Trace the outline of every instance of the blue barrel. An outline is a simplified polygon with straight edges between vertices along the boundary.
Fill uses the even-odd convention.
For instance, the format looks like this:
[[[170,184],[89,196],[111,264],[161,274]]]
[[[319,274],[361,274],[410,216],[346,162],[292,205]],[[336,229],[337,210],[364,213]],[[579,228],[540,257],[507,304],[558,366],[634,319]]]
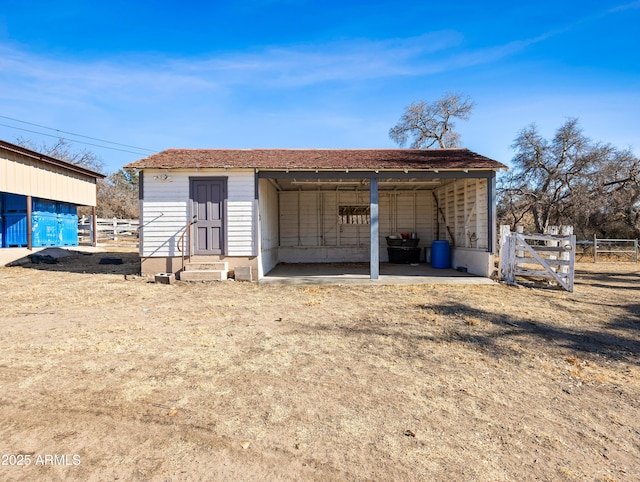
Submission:
[[[439,240],[432,242],[431,251],[431,263],[433,268],[444,269],[450,268],[450,249],[448,241],[443,241]]]

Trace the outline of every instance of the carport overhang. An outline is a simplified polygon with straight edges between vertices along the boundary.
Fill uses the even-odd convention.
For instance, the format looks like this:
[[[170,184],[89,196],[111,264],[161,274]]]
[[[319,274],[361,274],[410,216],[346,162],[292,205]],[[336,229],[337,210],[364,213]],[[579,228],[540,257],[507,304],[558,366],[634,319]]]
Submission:
[[[379,245],[379,193],[381,186],[409,184],[416,186],[429,185],[429,181],[454,179],[487,179],[487,209],[488,217],[487,242],[490,252],[494,252],[496,244],[495,222],[496,216],[496,171],[489,169],[431,169],[419,170],[406,168],[402,169],[323,169],[293,170],[263,169],[255,168],[256,199],[258,199],[258,179],[267,179],[277,183],[278,180],[315,182],[317,189],[324,185],[334,185],[347,181],[360,181],[363,185],[368,184],[369,190],[370,225],[370,280],[378,280],[380,276]]]
[[[0,193],[14,194],[20,196],[24,196],[24,204],[26,216],[26,233],[27,247],[30,251],[33,247],[32,218],[32,205],[33,199],[38,198],[67,203],[79,206],[87,206],[93,208],[94,232],[96,229],[97,181],[106,177],[105,175],[75,164],[52,157],[15,144],[0,140],[0,170],[3,174],[0,178]]]

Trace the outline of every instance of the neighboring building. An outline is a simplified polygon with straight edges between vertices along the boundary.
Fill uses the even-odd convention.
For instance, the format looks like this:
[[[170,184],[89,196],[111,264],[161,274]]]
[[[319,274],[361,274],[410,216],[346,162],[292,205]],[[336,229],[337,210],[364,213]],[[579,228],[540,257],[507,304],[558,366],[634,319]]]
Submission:
[[[493,272],[493,257],[496,246],[495,181],[496,171],[507,168],[503,164],[464,149],[415,150],[411,149],[170,149],[126,165],[140,171],[141,227],[140,255],[142,274],[177,273],[184,267],[184,259],[227,262],[229,268],[251,269],[253,279],[259,279],[281,262],[370,262],[372,279],[378,277],[379,262],[389,261],[385,237],[396,233],[417,233],[418,245],[427,256],[433,240],[451,241],[453,265],[485,277]]]
[[[90,170],[4,141],[0,141],[0,247],[20,247],[67,246],[78,245],[77,206],[90,206],[94,208],[94,221],[95,217],[97,179],[105,176]]]

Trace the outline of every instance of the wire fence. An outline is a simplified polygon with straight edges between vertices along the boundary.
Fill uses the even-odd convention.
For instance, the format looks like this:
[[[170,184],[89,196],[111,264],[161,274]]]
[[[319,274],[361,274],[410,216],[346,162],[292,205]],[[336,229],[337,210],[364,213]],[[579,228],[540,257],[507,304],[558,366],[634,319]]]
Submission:
[[[594,263],[603,262],[629,262],[638,263],[638,239],[599,239],[594,235],[593,245]]]

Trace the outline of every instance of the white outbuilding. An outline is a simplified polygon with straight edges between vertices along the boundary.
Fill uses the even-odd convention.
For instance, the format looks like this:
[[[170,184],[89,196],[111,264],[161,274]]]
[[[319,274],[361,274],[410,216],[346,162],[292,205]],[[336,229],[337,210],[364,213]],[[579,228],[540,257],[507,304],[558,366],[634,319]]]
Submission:
[[[127,165],[140,171],[140,253],[142,274],[172,273],[187,279],[190,271],[235,271],[249,274],[250,279],[259,280],[280,263],[369,263],[371,279],[378,279],[380,263],[441,262],[440,256],[447,256],[446,264],[480,276],[489,276],[493,273],[496,244],[496,171],[507,168],[503,164],[465,149],[415,150],[411,149],[169,149]],[[446,250],[439,249],[446,242]]]

